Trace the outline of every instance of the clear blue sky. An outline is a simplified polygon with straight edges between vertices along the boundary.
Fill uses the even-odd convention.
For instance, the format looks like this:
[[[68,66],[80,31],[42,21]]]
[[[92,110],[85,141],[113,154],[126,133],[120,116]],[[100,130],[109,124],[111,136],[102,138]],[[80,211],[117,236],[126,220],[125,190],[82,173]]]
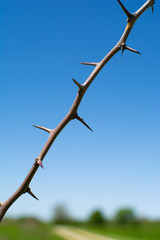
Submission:
[[[149,9],[143,14],[135,25],[126,43],[141,52],[142,56],[129,52],[125,52],[122,61],[120,52],[114,56],[97,77],[86,93],[79,109],[79,113],[93,129],[93,133],[76,120],[71,122],[58,137],[44,160],[44,170],[39,169],[31,185],[33,191],[41,201],[38,202],[26,195],[22,196],[9,210],[7,214],[16,216],[27,214],[32,214],[46,219],[51,217],[52,207],[59,203],[65,203],[73,215],[80,218],[84,218],[95,208],[102,208],[107,216],[112,216],[119,207],[128,206],[134,207],[140,216],[148,216],[154,218],[160,218],[160,120],[160,34],[159,30],[160,16],[160,7],[156,0],[154,16]],[[47,133],[32,127],[33,124],[52,128],[56,127],[66,114],[70,108],[77,92],[77,86],[71,81],[72,77],[83,83],[92,71],[94,67],[80,65],[79,62],[86,61],[100,61],[117,42],[121,36],[126,24],[126,17],[116,0],[82,1],[20,0],[0,0],[1,6],[1,53],[0,110],[1,114],[0,123],[1,136],[0,141],[1,151],[0,170],[0,201],[4,201],[17,189],[32,165],[48,137]],[[136,11],[146,0],[122,1],[131,12]]]

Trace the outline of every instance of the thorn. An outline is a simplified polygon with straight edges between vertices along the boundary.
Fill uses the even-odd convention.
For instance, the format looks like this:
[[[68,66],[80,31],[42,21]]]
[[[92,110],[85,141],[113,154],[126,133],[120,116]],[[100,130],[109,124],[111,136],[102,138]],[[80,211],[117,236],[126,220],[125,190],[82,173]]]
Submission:
[[[125,49],[123,45],[122,49],[121,58],[122,60],[123,53]]]
[[[125,50],[126,49],[130,51],[138,54],[141,55],[141,53],[134,49],[127,46],[125,46]]]
[[[36,157],[35,162],[44,169],[44,167],[41,160],[37,158]]]
[[[72,79],[73,81],[79,88],[80,89],[82,90],[84,88],[83,85],[82,85],[79,83],[73,78]]]
[[[75,118],[85,125],[87,128],[93,132],[93,130],[85,123],[83,119],[79,117],[77,113],[76,113],[75,117],[73,118]]]
[[[35,127],[45,131],[49,133],[53,130],[43,127],[34,125],[32,126]]]
[[[120,5],[125,13],[128,17],[128,18],[132,17],[132,15],[124,6],[120,0],[117,0]]]
[[[151,5],[152,12],[154,15],[154,10],[153,5]]]
[[[4,203],[2,202],[0,202],[0,209],[2,207]]]
[[[38,200],[39,200],[32,192],[30,188],[28,188],[26,192],[32,196],[34,198]]]
[[[97,66],[99,64],[95,62],[80,62],[80,64],[93,66]]]
[[[141,53],[134,49],[129,47],[124,44],[123,44],[121,48],[122,48],[121,59],[124,51],[125,50],[127,50],[138,54],[141,55]]]

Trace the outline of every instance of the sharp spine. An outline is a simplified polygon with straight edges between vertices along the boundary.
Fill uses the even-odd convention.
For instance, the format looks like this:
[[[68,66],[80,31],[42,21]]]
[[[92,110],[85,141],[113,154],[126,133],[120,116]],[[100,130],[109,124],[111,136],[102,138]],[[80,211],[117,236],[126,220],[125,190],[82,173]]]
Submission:
[[[97,66],[99,64],[95,62],[81,62],[80,64],[93,66]]]
[[[30,188],[28,188],[26,192],[30,195],[37,200],[39,200],[32,192]]]
[[[122,60],[123,53],[125,49],[124,47],[122,49],[121,58]]]
[[[154,9],[153,5],[151,5],[152,13],[154,13]]]
[[[4,203],[2,202],[0,202],[0,209],[2,207]]]
[[[85,125],[89,130],[93,132],[93,130],[85,123],[83,119],[78,116],[78,114],[76,114],[74,118],[75,118]]]
[[[44,167],[41,160],[38,158],[37,159],[36,157],[35,162],[44,169]]]
[[[125,46],[125,49],[131,51],[140,55],[142,54],[138,51],[134,49],[127,46]]]
[[[45,127],[44,127],[33,125],[33,127],[35,127],[45,131],[49,133],[52,131],[52,130]]]
[[[140,55],[141,55],[141,53],[134,49],[129,47],[124,44],[121,46],[122,50],[121,58],[122,58],[123,52],[126,50],[136,53]]]
[[[84,88],[83,85],[82,85],[79,83],[73,78],[72,77],[73,82],[77,85],[80,90],[82,90]]]
[[[125,7],[120,0],[117,0],[120,5],[127,16],[129,18],[133,16]]]

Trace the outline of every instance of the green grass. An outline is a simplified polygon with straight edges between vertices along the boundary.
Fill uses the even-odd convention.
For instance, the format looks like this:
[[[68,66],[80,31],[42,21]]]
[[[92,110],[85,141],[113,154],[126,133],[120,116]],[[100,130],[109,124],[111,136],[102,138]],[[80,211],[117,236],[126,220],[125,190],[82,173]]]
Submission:
[[[146,223],[142,223],[129,225],[122,226],[114,224],[109,224],[105,226],[95,226],[87,225],[79,226],[80,228],[96,233],[107,236],[114,237],[121,240],[160,240],[160,222],[144,222]]]
[[[12,220],[10,219],[2,221],[2,223],[0,225],[0,240],[44,240],[62,240],[62,238],[58,238],[60,237],[54,235],[52,229],[53,229],[53,225],[43,223],[35,219],[31,218],[28,219],[14,220]]]
[[[3,220],[0,226],[0,240],[57,240],[64,240],[53,233],[53,224],[45,223],[33,218],[23,218],[18,220],[9,219]],[[98,226],[81,223],[73,224],[73,226],[95,233],[106,236],[115,238],[119,240],[160,240],[160,222],[142,222],[140,223],[121,226],[113,223],[109,223],[104,226]]]

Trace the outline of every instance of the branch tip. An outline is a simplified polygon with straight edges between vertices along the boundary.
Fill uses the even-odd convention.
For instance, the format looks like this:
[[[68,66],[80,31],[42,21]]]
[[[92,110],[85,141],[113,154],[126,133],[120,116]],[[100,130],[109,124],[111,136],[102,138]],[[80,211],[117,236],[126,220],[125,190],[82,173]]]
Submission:
[[[127,16],[129,18],[133,16],[125,7],[120,0],[117,0],[120,5]]]
[[[73,78],[72,77],[73,82],[77,85],[80,90],[82,90],[84,88],[83,85],[82,85],[79,83]]]
[[[37,200],[39,200],[32,192],[30,188],[28,188],[26,192],[30,195]]]
[[[95,62],[80,62],[80,64],[93,66],[97,66],[99,64]]]
[[[89,130],[93,132],[93,130],[87,125],[83,119],[84,118],[80,118],[76,112],[76,114],[74,118],[78,120],[86,126]]]
[[[52,130],[45,127],[38,126],[34,125],[31,126],[38,128],[47,132],[50,133]]]

